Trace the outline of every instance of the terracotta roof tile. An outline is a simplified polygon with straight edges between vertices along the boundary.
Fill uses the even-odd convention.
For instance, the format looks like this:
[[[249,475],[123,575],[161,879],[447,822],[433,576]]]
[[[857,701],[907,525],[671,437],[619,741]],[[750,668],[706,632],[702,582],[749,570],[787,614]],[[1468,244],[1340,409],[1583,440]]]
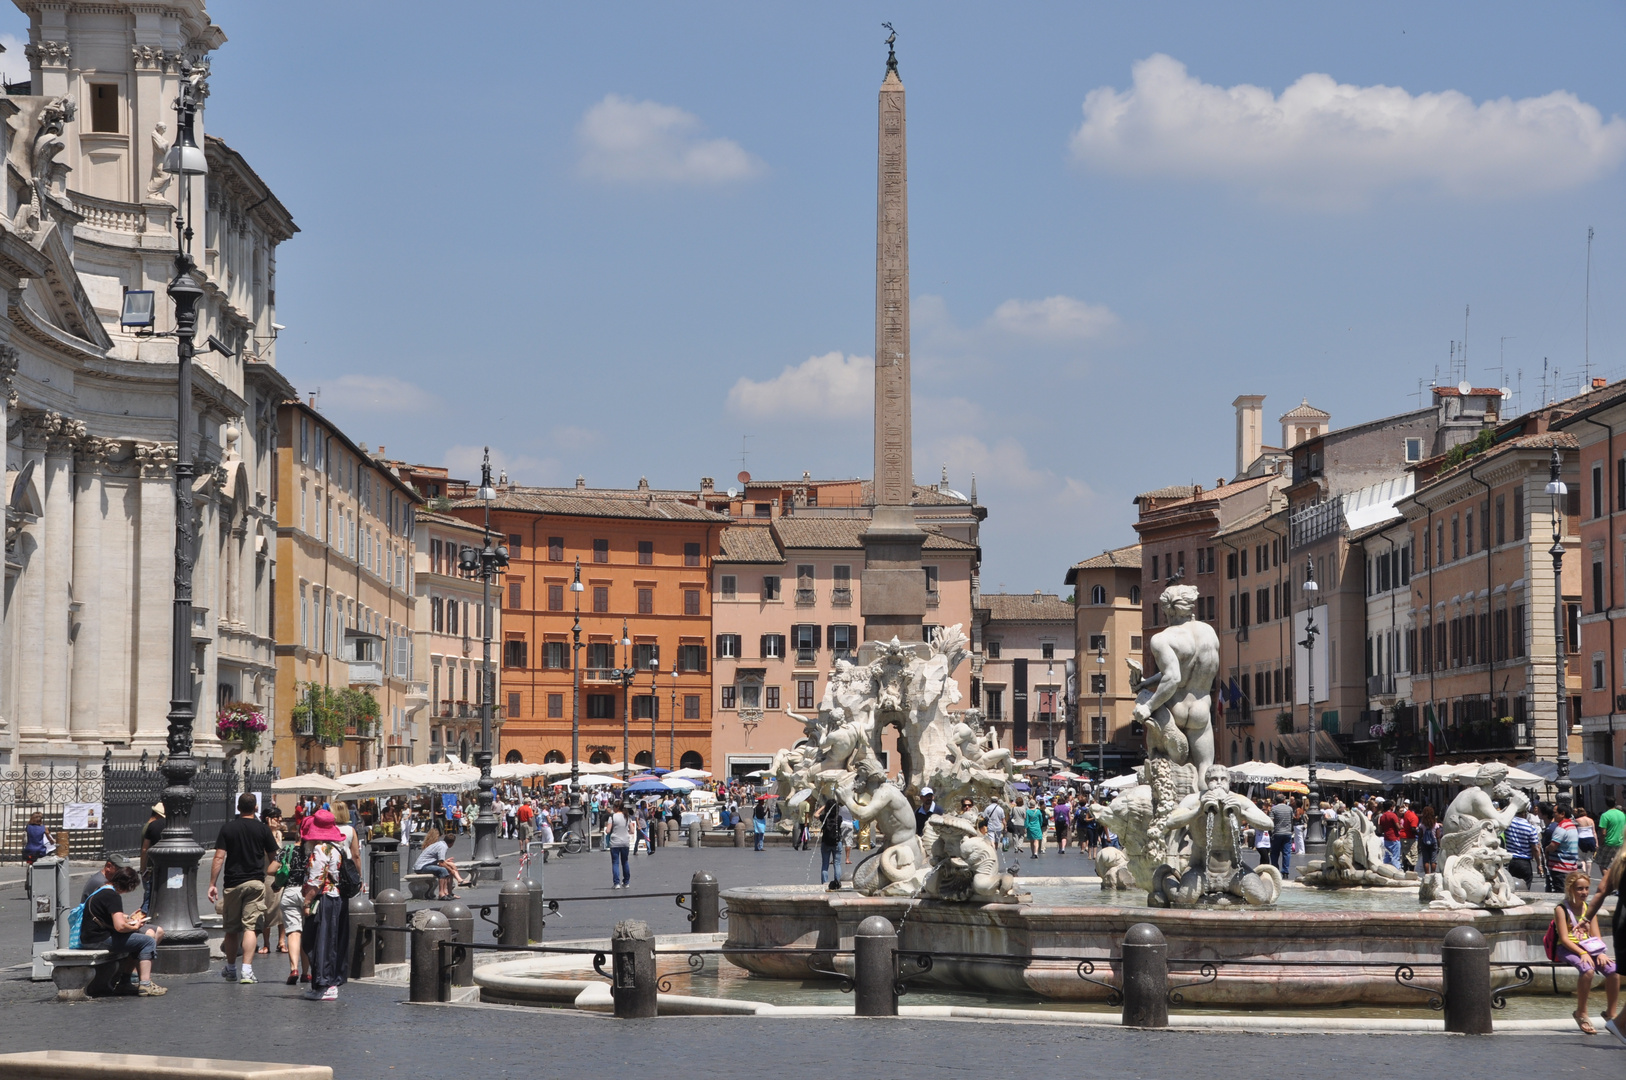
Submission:
[[[1141,545],[1134,544],[1108,551],[1075,564],[1073,569],[1140,569],[1142,565],[1142,556]]]
[[[867,518],[808,516],[785,516],[774,520],[772,527],[781,546],[787,549],[861,549],[860,535],[869,527]],[[926,550],[974,550],[975,545],[946,536],[929,526],[922,526],[928,537],[923,545]]]
[[[732,525],[723,531],[721,538],[721,551],[713,561],[719,563],[753,563],[776,564],[784,562],[784,556],[775,542],[771,529],[765,525]]]
[[[697,523],[722,523],[729,520],[726,516],[683,502],[670,499],[609,496],[588,490],[580,492],[529,491],[522,489],[499,489],[497,497],[491,504],[491,509],[584,517],[618,518]],[[452,503],[454,509],[482,508],[484,504],[479,499],[463,499]]]
[[[1053,594],[982,594],[979,599],[979,610],[987,611],[991,621],[1055,621],[1073,623],[1076,614],[1074,605]]]

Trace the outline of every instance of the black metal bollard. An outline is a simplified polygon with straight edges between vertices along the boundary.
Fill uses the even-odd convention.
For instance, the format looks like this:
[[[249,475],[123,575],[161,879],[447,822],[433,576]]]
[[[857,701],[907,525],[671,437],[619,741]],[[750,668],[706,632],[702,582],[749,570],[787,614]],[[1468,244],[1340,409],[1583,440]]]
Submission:
[[[528,893],[528,929],[527,936],[529,944],[539,944],[544,940],[546,910],[544,900],[544,887],[537,860],[533,857],[525,866],[520,879],[526,886]],[[545,850],[541,844],[534,844],[535,849]]]
[[[498,922],[495,934],[499,944],[506,946],[523,946],[527,944],[530,926],[529,908],[530,904],[530,890],[526,884],[518,880],[509,880],[499,889],[498,906]]]
[[[617,923],[612,938],[612,991],[615,1017],[620,1019],[653,1018],[658,1013],[655,947],[654,936],[647,923],[640,920],[627,920]]]
[[[407,926],[406,897],[397,890],[389,889],[375,895],[373,902],[377,924],[386,927],[403,927]],[[375,934],[379,940],[376,952],[376,963],[397,964],[407,962],[407,934],[387,931]]]
[[[1472,926],[1464,925],[1454,928],[1446,934],[1442,946],[1443,996],[1445,1030],[1450,1033],[1471,1034],[1491,1034],[1493,1030],[1490,976],[1490,946],[1482,934]]]
[[[409,1001],[417,1003],[449,1000],[449,995],[443,997],[440,942],[450,940],[453,934],[444,914],[435,909],[421,909],[412,916],[411,945],[411,961],[409,985]]]
[[[348,972],[348,978],[372,978],[375,973],[375,928],[377,921],[374,903],[364,893],[349,898],[347,905],[351,949]]]
[[[474,917],[472,911],[460,902],[454,902],[441,907],[440,911],[446,918],[452,932],[452,939],[461,943],[472,944],[474,940]],[[449,965],[449,974],[452,985],[472,986],[473,949],[464,949],[460,960]]]
[[[400,840],[395,837],[377,837],[369,843],[369,892],[376,897],[388,890],[398,890],[400,886]]]
[[[896,992],[896,952],[899,940],[896,930],[888,919],[879,915],[866,918],[857,927],[854,937],[854,989],[855,1016],[898,1016],[898,1000]]]
[[[1150,923],[1136,923],[1128,929],[1122,943],[1122,967],[1123,1025],[1146,1028],[1162,1028],[1168,1025],[1168,993],[1167,942],[1158,927]]]
[[[691,932],[699,934],[714,934],[720,931],[720,912],[719,897],[720,887],[715,876],[703,871],[694,874],[691,883]]]

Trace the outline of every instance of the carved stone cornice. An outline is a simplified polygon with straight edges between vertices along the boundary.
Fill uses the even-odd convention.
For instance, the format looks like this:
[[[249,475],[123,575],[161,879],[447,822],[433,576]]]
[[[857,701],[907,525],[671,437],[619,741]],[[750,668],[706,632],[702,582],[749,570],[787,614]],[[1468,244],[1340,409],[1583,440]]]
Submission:
[[[175,444],[138,442],[134,444],[133,455],[141,476],[145,478],[163,478],[170,475],[178,458]]]
[[[174,70],[181,59],[181,53],[174,50],[166,50],[160,46],[136,44],[131,46],[131,56],[137,68],[168,72]]]
[[[75,454],[76,468],[87,471],[100,472],[107,468],[112,458],[122,446],[120,440],[97,437],[83,437],[78,442]]]
[[[20,358],[20,354],[17,349],[9,345],[0,345],[0,387],[9,387],[18,370]]]
[[[16,426],[23,445],[28,450],[44,450],[50,440],[56,436],[61,429],[63,418],[60,413],[31,409],[23,410]]]
[[[80,442],[86,436],[86,424],[82,421],[62,417],[58,430],[48,438],[46,448],[48,455],[72,455]]]
[[[37,64],[42,67],[67,67],[71,58],[71,47],[68,42],[62,41],[44,40],[26,45],[23,53],[31,64]]]

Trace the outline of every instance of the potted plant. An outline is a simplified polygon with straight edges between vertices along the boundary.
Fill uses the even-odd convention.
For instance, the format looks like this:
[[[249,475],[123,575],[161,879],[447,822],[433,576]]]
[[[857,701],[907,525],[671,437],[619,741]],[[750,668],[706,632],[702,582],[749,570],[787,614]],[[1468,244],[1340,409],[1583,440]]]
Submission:
[[[231,757],[243,752],[253,752],[258,745],[261,734],[268,729],[264,716],[250,703],[235,701],[222,706],[217,714],[216,734]]]

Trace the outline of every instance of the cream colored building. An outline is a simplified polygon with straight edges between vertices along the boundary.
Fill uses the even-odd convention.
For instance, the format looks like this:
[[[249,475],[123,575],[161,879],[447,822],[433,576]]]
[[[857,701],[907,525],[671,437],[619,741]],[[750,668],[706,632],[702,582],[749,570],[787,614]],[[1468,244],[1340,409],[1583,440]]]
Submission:
[[[1071,746],[1080,745],[1067,704],[1069,668],[1074,657],[1074,606],[1054,594],[1029,594],[980,594],[977,612],[983,655],[980,695],[985,726],[994,732],[997,744],[1012,749],[1018,758],[1068,758]]]
[[[1132,713],[1135,697],[1128,684],[1128,659],[1139,660],[1143,652],[1141,548],[1138,544],[1110,550],[1075,564],[1068,572],[1064,582],[1073,588],[1075,600],[1074,646],[1078,671],[1076,704],[1082,757],[1093,765],[1103,760],[1109,777],[1137,763],[1144,753],[1143,739],[1136,734]]]
[[[172,308],[164,293],[175,254],[174,210],[181,183],[156,167],[173,132],[181,61],[193,63],[206,97],[208,56],[226,40],[198,0],[111,0],[88,4],[17,1],[29,18],[30,84],[0,98],[6,205],[0,220],[0,280],[7,310],[0,322],[0,384],[9,392],[0,431],[6,454],[6,589],[0,644],[0,763],[88,760],[164,751],[171,686],[171,621],[174,593],[176,374]],[[192,397],[198,550],[194,573],[193,670],[198,754],[218,756],[213,720],[218,704],[241,699],[271,713],[278,699],[272,635],[277,407],[293,390],[274,367],[276,247],[297,231],[288,212],[238,152],[205,132],[207,107],[197,125],[210,173],[190,181],[196,235],[191,246],[205,295],[199,309]],[[127,291],[153,293],[155,325],[126,331],[120,317]]]
[[[277,610],[279,695],[275,717],[275,762],[286,776],[320,767],[335,773],[373,768],[386,762],[386,747],[410,744],[411,721],[428,700],[424,685],[413,678],[413,630],[417,616],[414,537],[416,508],[422,497],[388,465],[357,444],[311,406],[296,400],[285,402],[280,412]],[[376,723],[351,724],[329,734],[294,722],[294,709],[301,695],[313,684],[336,690],[358,690],[371,696],[379,707]]]
[[[482,548],[484,529],[448,514],[419,510],[415,531],[415,587],[417,603],[414,631],[414,679],[428,688],[428,707],[418,711],[408,733],[388,747],[389,762],[433,763],[445,760],[448,753],[467,763],[480,747],[482,732],[479,707],[482,652],[483,591],[481,583],[458,574],[458,560],[461,547]],[[493,753],[500,744],[501,720],[513,710],[506,710],[501,684],[503,638],[500,619],[506,598],[497,590],[518,580],[511,578],[493,583],[491,614],[493,622],[493,676],[499,683],[494,714]],[[496,536],[493,543],[509,542],[506,537]]]

